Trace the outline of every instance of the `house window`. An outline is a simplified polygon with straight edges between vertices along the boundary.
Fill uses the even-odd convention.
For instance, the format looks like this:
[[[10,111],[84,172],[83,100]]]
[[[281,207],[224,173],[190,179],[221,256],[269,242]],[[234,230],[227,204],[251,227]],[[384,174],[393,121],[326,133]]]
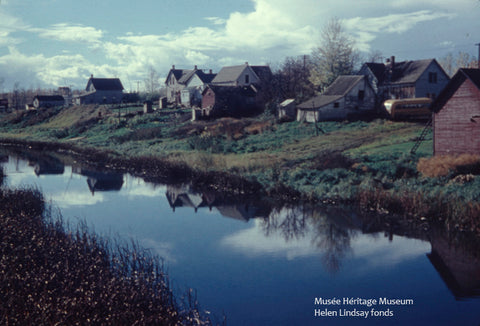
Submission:
[[[334,104],[334,108],[339,108],[340,107],[340,103],[339,102],[335,102]]]
[[[363,101],[365,97],[365,91],[363,90],[359,90],[358,95],[358,100]]]
[[[429,83],[437,83],[437,73],[435,72],[429,72]]]
[[[249,74],[245,75],[245,84],[249,84],[249,75],[247,75]]]

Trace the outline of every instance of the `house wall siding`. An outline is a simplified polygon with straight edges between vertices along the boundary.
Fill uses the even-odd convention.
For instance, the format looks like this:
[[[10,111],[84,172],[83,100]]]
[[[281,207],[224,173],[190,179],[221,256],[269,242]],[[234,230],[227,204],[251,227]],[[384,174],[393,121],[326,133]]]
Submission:
[[[451,98],[447,102],[440,111],[434,114],[434,155],[455,155],[465,153],[476,154],[480,154],[480,91],[470,80],[466,79]]]
[[[420,77],[417,81],[415,85],[415,97],[428,97],[433,98],[437,97],[440,93],[446,86],[449,82],[449,78],[444,72],[438,65],[432,63],[425,71]],[[429,74],[433,72],[436,76],[436,82],[431,82],[429,79]]]

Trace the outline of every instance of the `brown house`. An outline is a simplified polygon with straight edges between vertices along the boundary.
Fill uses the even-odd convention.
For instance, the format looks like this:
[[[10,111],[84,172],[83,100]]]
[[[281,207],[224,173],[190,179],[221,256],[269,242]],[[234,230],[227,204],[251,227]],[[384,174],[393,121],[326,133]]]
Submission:
[[[434,141],[434,155],[454,155],[466,153],[473,154],[480,154],[480,69],[459,69],[432,106],[434,112],[433,119]]]
[[[221,86],[209,85],[202,94],[202,110],[195,110],[193,120],[201,118],[212,118],[229,116],[230,117],[240,117],[247,116],[257,111],[260,106],[258,102],[257,90],[253,85],[232,87],[233,86]]]

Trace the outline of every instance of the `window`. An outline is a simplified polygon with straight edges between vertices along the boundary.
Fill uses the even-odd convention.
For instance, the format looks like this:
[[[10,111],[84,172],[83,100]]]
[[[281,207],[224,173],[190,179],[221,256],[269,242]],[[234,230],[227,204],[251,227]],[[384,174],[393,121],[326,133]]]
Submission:
[[[358,100],[363,101],[365,96],[365,91],[363,90],[359,90],[358,95]]]
[[[340,107],[340,103],[339,102],[335,102],[334,104],[334,108],[339,108]]]
[[[247,75],[249,74],[245,75],[245,84],[249,84],[249,75]]]
[[[437,83],[437,73],[435,72],[429,72],[429,83]]]

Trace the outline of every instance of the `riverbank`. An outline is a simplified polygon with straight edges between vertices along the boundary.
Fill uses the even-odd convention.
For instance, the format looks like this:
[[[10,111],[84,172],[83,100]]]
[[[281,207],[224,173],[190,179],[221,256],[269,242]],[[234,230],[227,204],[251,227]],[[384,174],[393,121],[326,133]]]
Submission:
[[[480,210],[480,181],[466,165],[453,166],[444,174],[428,175],[418,169],[419,160],[431,159],[432,135],[425,140],[414,155],[410,151],[424,127],[422,123],[396,122],[382,120],[345,122],[322,122],[315,125],[295,122],[278,124],[269,115],[239,120],[225,118],[215,121],[191,122],[188,111],[163,111],[147,115],[122,116],[113,109],[101,106],[91,107],[74,107],[57,111],[53,109],[34,113],[15,113],[5,116],[0,124],[0,135],[5,143],[44,149],[64,151],[107,168],[117,169],[160,182],[180,182],[188,180],[199,186],[222,190],[236,196],[254,196],[261,193],[280,200],[295,202],[301,200],[354,205],[364,210],[413,218],[444,221],[449,228],[464,232],[480,233],[478,218]]]
[[[162,269],[162,264],[160,260],[137,246],[129,247],[123,244],[113,244],[91,233],[84,225],[74,230],[67,230],[60,219],[53,217],[50,211],[45,209],[45,204],[41,194],[35,190],[12,190],[0,189],[0,278],[0,299],[2,303],[0,307],[0,325],[38,325],[51,324],[74,325],[79,324],[100,325],[206,325],[211,323],[200,313],[193,297],[181,304],[170,289],[169,278]]]

